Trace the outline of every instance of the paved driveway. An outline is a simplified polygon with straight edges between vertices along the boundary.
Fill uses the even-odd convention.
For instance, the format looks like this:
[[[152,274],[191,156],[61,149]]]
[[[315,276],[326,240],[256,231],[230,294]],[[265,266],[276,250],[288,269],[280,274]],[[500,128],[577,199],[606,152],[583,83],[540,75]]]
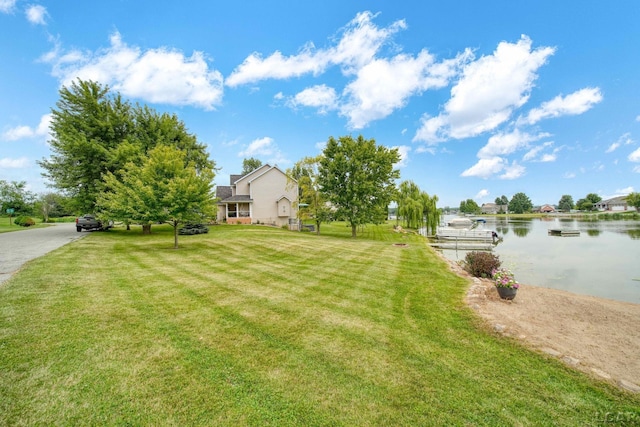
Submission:
[[[70,242],[85,236],[87,232],[77,233],[74,223],[59,223],[44,228],[28,229],[12,232],[0,233],[0,284],[8,280],[11,275],[20,269],[25,262],[39,257]]]

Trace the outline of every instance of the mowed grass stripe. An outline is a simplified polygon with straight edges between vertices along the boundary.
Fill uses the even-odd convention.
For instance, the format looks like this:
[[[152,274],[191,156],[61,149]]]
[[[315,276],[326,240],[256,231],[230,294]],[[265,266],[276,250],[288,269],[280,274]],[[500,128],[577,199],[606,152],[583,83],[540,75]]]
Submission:
[[[0,394],[0,424],[51,424],[258,425],[546,425],[585,425],[595,411],[613,407],[621,411],[633,411],[639,401],[525,350],[514,343],[483,332],[471,311],[461,302],[467,283],[449,272],[417,236],[401,236],[384,227],[367,227],[357,240],[348,237],[348,229],[328,226],[324,237],[260,227],[213,226],[209,235],[181,236],[181,249],[172,250],[171,229],[155,226],[151,237],[123,231],[95,234],[32,265],[0,291]],[[80,257],[92,268],[79,269],[72,263]],[[408,248],[392,246],[397,242],[408,242]],[[25,355],[25,349],[35,349],[35,354]],[[366,240],[366,232],[378,240]]]

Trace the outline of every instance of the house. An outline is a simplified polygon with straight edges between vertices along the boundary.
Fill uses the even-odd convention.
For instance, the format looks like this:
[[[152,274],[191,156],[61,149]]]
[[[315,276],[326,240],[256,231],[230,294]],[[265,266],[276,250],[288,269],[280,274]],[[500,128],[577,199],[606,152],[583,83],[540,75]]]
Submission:
[[[484,214],[491,214],[506,213],[508,210],[508,205],[500,205],[493,203],[484,203],[481,207],[481,213]]]
[[[297,204],[298,186],[296,181],[289,177],[280,169],[276,166],[271,166],[267,164],[245,175],[230,175],[230,186],[217,186],[216,191],[216,196],[218,200],[218,213],[217,218],[218,222],[227,222],[233,224],[243,224],[260,223],[281,226],[293,223],[297,224]]]
[[[555,207],[551,205],[547,204],[540,206],[539,211],[541,213],[555,213],[556,211]]]
[[[630,210],[632,211],[636,209],[627,205],[626,198],[628,196],[619,196],[613,198],[594,203],[594,208],[600,211],[625,211]]]

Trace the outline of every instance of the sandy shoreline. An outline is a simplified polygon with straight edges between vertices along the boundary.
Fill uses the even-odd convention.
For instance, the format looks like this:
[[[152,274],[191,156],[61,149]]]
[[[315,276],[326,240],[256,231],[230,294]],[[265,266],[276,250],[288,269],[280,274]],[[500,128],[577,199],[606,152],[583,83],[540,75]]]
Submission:
[[[519,339],[539,351],[560,359],[569,365],[601,380],[607,381],[631,392],[640,393],[640,304],[622,302],[529,285],[522,285],[513,301],[501,300],[491,281],[472,277],[457,264],[442,257],[455,273],[470,280],[470,286],[466,298],[467,304],[485,320],[490,328],[499,333]]]

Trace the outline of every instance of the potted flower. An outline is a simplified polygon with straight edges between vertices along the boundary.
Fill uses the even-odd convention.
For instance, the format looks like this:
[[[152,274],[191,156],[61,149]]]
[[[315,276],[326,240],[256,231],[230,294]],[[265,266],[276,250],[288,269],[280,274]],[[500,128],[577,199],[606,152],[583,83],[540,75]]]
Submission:
[[[511,300],[515,298],[517,291],[519,287],[519,283],[515,280],[514,275],[510,270],[502,268],[492,270],[492,277],[498,293],[502,299]]]

